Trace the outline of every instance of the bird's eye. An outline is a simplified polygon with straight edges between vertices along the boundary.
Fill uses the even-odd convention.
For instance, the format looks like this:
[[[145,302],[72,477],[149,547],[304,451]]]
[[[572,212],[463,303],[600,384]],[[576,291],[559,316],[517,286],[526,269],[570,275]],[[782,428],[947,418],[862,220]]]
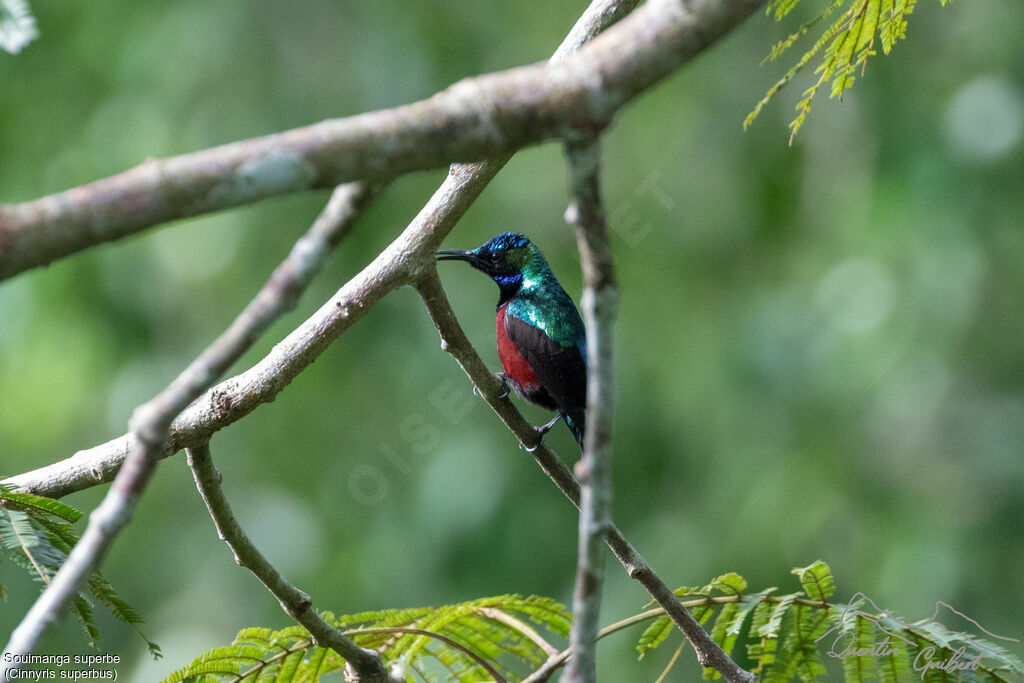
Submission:
[[[490,252],[489,255],[489,259],[494,263],[498,263],[500,260],[500,254],[497,252]]]

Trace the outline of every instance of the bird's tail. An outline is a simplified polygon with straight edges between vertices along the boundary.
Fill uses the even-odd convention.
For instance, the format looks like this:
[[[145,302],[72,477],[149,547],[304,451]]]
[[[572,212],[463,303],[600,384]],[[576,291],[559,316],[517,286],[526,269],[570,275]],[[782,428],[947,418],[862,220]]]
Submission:
[[[585,426],[585,418],[583,412],[581,411],[572,415],[567,413],[565,416],[565,421],[572,433],[575,439],[579,445],[582,453],[584,440]]]

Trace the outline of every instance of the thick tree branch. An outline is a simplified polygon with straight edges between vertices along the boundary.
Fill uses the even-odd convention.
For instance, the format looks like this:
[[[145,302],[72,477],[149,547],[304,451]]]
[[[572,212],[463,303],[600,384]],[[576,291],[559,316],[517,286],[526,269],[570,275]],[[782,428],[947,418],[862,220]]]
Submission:
[[[601,202],[599,186],[599,147],[596,141],[566,144],[571,196],[565,220],[576,229],[583,274],[584,288],[581,301],[586,328],[588,358],[586,431],[582,456],[575,469],[581,484],[578,557],[573,599],[574,618],[570,635],[571,648],[574,653],[565,676],[566,683],[588,683],[596,681],[596,648],[604,570],[603,544],[606,531],[612,526],[612,453],[611,430],[614,399],[612,337],[618,294],[606,221]]]
[[[295,305],[301,292],[320,269],[329,251],[348,230],[362,207],[375,192],[375,188],[362,184],[340,187],[312,228],[298,241],[285,261],[275,269],[268,282],[225,331],[155,398],[137,408],[131,420],[132,445],[110,489],[99,506],[91,513],[84,533],[64,563],[13,633],[4,653],[26,654],[33,651],[45,630],[57,621],[67,602],[75,596],[83,582],[98,565],[115,537],[128,522],[159,459],[166,450],[168,431],[173,419],[248,349],[271,323]],[[0,662],[1,680],[8,680],[9,671],[19,666],[4,659]]]
[[[642,8],[567,59],[466,79],[422,102],[322,123],[163,160],[152,160],[120,174],[30,202],[0,206],[0,280],[101,243],[117,239],[159,223],[249,203],[272,196],[325,187],[356,179],[385,177],[453,162],[498,157],[539,141],[603,127],[623,105],[707,47],[762,4],[765,0],[649,0]],[[594,32],[582,29],[574,40]]]
[[[537,431],[519,411],[507,396],[500,381],[490,372],[464,333],[448,301],[435,270],[430,270],[418,281],[417,288],[441,337],[441,347],[455,358],[484,400],[513,433],[522,447],[530,453],[541,468],[574,505],[580,507],[580,487],[572,473],[555,452],[539,439]],[[642,556],[611,522],[606,531],[605,540],[630,577],[638,581],[666,612],[692,645],[702,666],[712,667],[721,673],[727,681],[751,682],[755,677],[737,666],[699,625]]]
[[[212,434],[244,417],[261,404],[271,401],[332,342],[378,300],[409,280],[423,262],[432,262],[435,249],[510,157],[472,164],[455,164],[442,184],[404,232],[375,260],[347,284],[331,299],[252,368],[215,386],[190,406],[172,422],[169,443],[163,454],[169,456],[187,447],[205,443]],[[21,489],[54,499],[113,479],[135,441],[130,433],[102,444],[76,453],[68,459],[5,480]],[[552,57],[552,62],[564,59],[589,39],[629,12],[640,0],[594,0]]]
[[[389,676],[378,653],[360,647],[340,631],[329,624],[313,609],[310,596],[288,582],[249,539],[235,517],[221,487],[222,476],[215,467],[208,444],[186,450],[188,463],[199,491],[205,503],[220,537],[230,548],[238,565],[247,569],[277,598],[285,612],[309,632],[317,645],[330,648],[344,659],[350,671],[349,681],[362,683],[399,683]]]

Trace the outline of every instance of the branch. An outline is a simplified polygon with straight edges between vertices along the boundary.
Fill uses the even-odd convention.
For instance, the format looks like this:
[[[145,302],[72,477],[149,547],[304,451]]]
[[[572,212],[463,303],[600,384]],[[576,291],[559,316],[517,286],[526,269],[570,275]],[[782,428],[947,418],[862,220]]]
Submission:
[[[252,572],[278,600],[285,612],[308,631],[317,645],[330,648],[345,660],[347,667],[351,669],[349,681],[362,683],[397,683],[388,674],[378,653],[360,647],[340,631],[329,624],[313,609],[310,596],[289,583],[263,555],[247,536],[235,518],[221,487],[222,476],[214,465],[208,445],[186,450],[187,459],[198,489],[209,511],[219,535],[233,552],[236,563]]]
[[[271,401],[303,370],[382,297],[412,279],[424,263],[432,263],[434,251],[510,157],[472,164],[453,164],[448,176],[404,232],[377,258],[252,368],[213,387],[175,419],[171,426],[169,444],[161,455],[165,458],[187,447],[202,445],[214,433],[244,417],[262,404]],[[62,461],[4,480],[20,489],[55,499],[112,480],[135,442],[131,433],[78,453]],[[552,57],[552,61],[563,59],[586,41],[629,12],[640,0],[594,0]]]
[[[489,371],[464,333],[448,301],[435,270],[430,270],[418,281],[416,286],[441,337],[441,348],[455,358],[476,388],[478,393],[513,433],[522,447],[530,453],[541,468],[574,505],[580,507],[580,486],[569,469],[553,450],[539,439],[537,431],[516,408],[505,394],[501,382]],[[755,677],[737,666],[706,633],[645,560],[612,522],[608,524],[605,540],[630,577],[638,581],[673,620],[693,647],[702,666],[715,668],[728,681],[752,682]]]
[[[81,585],[98,565],[115,537],[128,522],[159,459],[166,451],[168,431],[173,419],[248,349],[271,323],[295,305],[302,291],[320,269],[330,250],[350,228],[358,212],[345,209],[364,206],[377,189],[362,183],[338,188],[327,207],[311,228],[296,244],[287,258],[275,269],[267,283],[224,332],[215,340],[165,389],[153,399],[137,408],[131,420],[132,444],[110,489],[99,506],[91,513],[86,530],[64,563],[13,633],[4,653],[27,654],[34,650],[45,630],[57,621],[65,605],[77,595]],[[0,665],[0,680],[6,680],[19,665],[5,659]]]
[[[604,570],[604,556],[601,546],[612,519],[612,451],[611,432],[614,393],[613,388],[612,335],[619,290],[614,279],[613,262],[599,186],[599,147],[596,139],[591,143],[566,144],[566,156],[569,164],[571,200],[565,216],[566,222],[575,227],[583,272],[584,288],[581,301],[586,325],[588,361],[586,427],[583,454],[575,469],[582,484],[580,507],[578,555],[573,601],[574,618],[570,635],[572,657],[565,678],[568,683],[596,681],[596,648]]]
[[[151,160],[120,174],[30,202],[0,206],[0,280],[98,244],[121,238],[156,224],[245,204],[278,195],[326,187],[357,179],[386,177],[454,162],[499,157],[539,141],[604,127],[624,104],[703,50],[761,5],[765,0],[654,0],[567,59],[466,79],[423,101],[391,109],[333,120],[163,160]],[[574,40],[594,33],[584,28]]]

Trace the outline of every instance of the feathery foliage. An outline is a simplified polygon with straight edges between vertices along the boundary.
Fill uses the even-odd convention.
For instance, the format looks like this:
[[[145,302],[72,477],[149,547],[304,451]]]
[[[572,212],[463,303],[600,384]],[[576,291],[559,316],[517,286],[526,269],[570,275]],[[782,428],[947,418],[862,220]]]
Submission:
[[[44,589],[66,559],[79,537],[71,525],[82,517],[82,513],[73,507],[56,500],[18,491],[8,485],[0,485],[0,559],[6,558],[26,572]],[[97,571],[88,578],[88,591],[82,591],[71,605],[71,610],[82,627],[91,646],[95,646],[99,633],[93,610],[93,600],[105,605],[116,619],[133,627],[146,643],[149,652],[155,657],[161,656],[159,646],[145,638],[138,626],[144,621],[133,608],[117,594],[109,582]],[[0,582],[0,597],[6,600],[6,591]]]
[[[711,637],[730,653],[739,637],[747,636],[747,652],[762,683],[822,680],[826,673],[823,657],[841,658],[846,681],[880,680],[896,681],[930,680],[1006,681],[1024,676],[1024,665],[1002,647],[971,634],[952,631],[936,620],[909,624],[884,611],[863,612],[867,599],[859,593],[846,605],[826,602],[835,594],[835,580],[827,563],[820,561],[793,570],[803,589],[787,595],[774,595],[775,587],[756,593],[745,593],[746,581],[734,574],[724,575],[701,589],[684,588],[677,591],[688,608],[705,622],[717,610]],[[642,635],[637,645],[641,658],[666,640],[672,629],[662,631],[664,617],[658,618]],[[717,672],[705,668],[704,679],[718,678]]]
[[[564,606],[553,599],[535,596],[501,595],[448,606],[367,612],[338,617],[330,613],[322,613],[325,620],[341,630],[361,647],[378,650],[392,670],[401,676],[442,674],[440,680],[470,683],[501,680],[519,681],[556,649],[529,624],[538,625],[564,639],[568,634],[571,617]],[[211,650],[165,679],[164,683],[183,681],[255,681],[272,680],[278,682],[317,681],[321,675],[342,670],[345,663],[335,652],[315,645],[303,627],[293,626],[278,631],[256,628],[242,630],[231,646]]]
[[[773,46],[765,61],[775,61],[814,27],[845,6],[844,10],[826,26],[816,41],[802,56],[767,92],[743,122],[745,129],[753,123],[765,105],[815,58],[821,57],[815,72],[819,77],[803,94],[796,106],[797,115],[791,123],[790,145],[810,112],[812,103],[820,88],[831,80],[830,96],[841,100],[845,92],[853,85],[858,68],[862,76],[865,72],[868,59],[878,53],[875,49],[876,40],[880,43],[883,54],[889,54],[898,41],[906,38],[907,18],[914,10],[917,0],[830,0],[819,14]],[[777,22],[786,18],[798,4],[800,0],[768,0],[767,11]],[[952,0],[939,0],[943,6]]]
[[[967,633],[952,631],[937,621],[905,623],[858,593],[846,605],[827,602],[835,593],[835,581],[827,564],[821,561],[793,570],[803,589],[784,595],[775,595],[776,587],[748,593],[746,580],[734,572],[720,576],[703,586],[679,588],[675,593],[701,624],[711,624],[710,635],[729,654],[742,638],[754,670],[763,683],[824,680],[828,658],[840,659],[847,682],[932,680],[1007,681],[1024,677],[1024,664],[1000,646]],[[480,681],[519,681],[546,662],[565,662],[566,652],[559,652],[526,622],[542,626],[564,640],[572,618],[563,606],[549,598],[502,595],[439,608],[384,610],[339,617],[324,612],[323,617],[364,648],[376,649],[398,678],[474,683]],[[213,649],[165,679],[164,683],[234,681],[312,682],[344,668],[344,662],[332,651],[316,646],[302,626],[292,626],[278,631],[256,628],[242,630],[231,646]],[[649,620],[636,646],[641,659],[650,654],[676,632],[672,623],[657,607],[602,628],[600,638]],[[679,661],[680,644],[661,678]],[[720,677],[714,669],[703,669],[705,680]]]

